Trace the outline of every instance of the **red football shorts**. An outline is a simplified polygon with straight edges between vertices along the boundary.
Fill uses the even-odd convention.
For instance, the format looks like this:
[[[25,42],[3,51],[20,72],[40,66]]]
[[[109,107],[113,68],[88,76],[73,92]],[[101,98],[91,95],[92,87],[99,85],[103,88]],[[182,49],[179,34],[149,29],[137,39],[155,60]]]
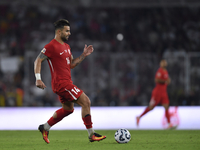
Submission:
[[[150,105],[157,106],[155,105],[162,104],[169,104],[169,100],[167,92],[153,91],[152,94],[150,102]]]
[[[68,84],[65,85],[65,87],[64,85],[62,89],[56,92],[56,93],[59,97],[60,102],[63,103],[67,101],[70,101],[77,100],[83,92],[81,89],[80,89],[75,85],[71,83]]]

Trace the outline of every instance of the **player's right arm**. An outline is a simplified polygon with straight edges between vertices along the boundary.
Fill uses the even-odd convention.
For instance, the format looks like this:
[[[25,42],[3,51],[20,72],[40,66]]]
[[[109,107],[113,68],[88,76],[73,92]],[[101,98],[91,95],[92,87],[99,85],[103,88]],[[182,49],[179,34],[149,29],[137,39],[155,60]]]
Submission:
[[[166,82],[167,81],[162,79],[156,78],[155,77],[155,82],[161,84],[165,84]]]
[[[169,77],[166,82],[167,86],[168,85],[171,83],[171,79]]]
[[[34,71],[36,78],[36,85],[37,87],[42,89],[46,88],[46,86],[41,79],[41,73],[40,75],[41,71],[41,63],[48,58],[46,55],[41,52],[37,57],[34,63]]]

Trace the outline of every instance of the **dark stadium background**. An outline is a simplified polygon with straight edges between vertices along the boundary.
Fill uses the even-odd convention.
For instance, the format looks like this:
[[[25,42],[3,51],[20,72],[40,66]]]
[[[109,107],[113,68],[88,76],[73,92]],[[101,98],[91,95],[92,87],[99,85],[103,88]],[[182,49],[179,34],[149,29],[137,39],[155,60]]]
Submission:
[[[71,35],[68,42],[75,58],[81,53],[85,44],[93,44],[95,50],[93,54],[86,59],[76,68],[72,72],[73,81],[79,87],[85,91],[92,101],[92,106],[145,106],[148,104],[154,84],[154,75],[159,66],[159,59],[166,58],[169,64],[168,69],[172,82],[168,89],[169,96],[172,106],[195,106],[200,105],[200,94],[199,90],[200,86],[200,53],[199,49],[200,45],[200,4],[199,0],[96,0],[28,0],[0,0],[0,106],[61,106],[55,94],[51,90],[49,69],[46,62],[43,64],[42,77],[48,87],[43,91],[35,87],[35,79],[33,69],[33,63],[36,57],[42,49],[54,36],[54,31],[53,22],[59,19],[64,18],[70,21],[71,25]],[[117,35],[123,35],[123,39],[119,40]]]

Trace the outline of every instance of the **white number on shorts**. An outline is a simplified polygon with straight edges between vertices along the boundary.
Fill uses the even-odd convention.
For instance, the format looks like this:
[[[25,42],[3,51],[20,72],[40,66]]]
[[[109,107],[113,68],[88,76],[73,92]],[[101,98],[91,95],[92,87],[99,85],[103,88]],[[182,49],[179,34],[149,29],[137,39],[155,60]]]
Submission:
[[[75,93],[77,96],[78,92],[80,92],[80,90],[78,88],[74,87],[75,88],[70,90]]]

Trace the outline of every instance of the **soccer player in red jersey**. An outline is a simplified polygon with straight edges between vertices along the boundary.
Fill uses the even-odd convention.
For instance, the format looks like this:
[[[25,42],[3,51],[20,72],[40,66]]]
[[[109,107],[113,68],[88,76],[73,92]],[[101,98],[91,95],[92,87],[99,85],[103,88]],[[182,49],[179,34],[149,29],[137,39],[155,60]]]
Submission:
[[[159,104],[159,103],[163,105],[165,109],[165,115],[167,119],[169,129],[173,128],[173,126],[170,122],[170,117],[168,109],[169,107],[169,100],[167,92],[167,85],[169,85],[171,81],[169,77],[168,72],[166,69],[167,65],[167,61],[164,59],[163,58],[160,62],[160,67],[157,71],[155,77],[155,81],[156,85],[152,92],[151,100],[150,101],[149,105],[140,116],[136,117],[136,122],[138,127],[140,119],[140,118],[147,113],[152,110],[155,106]]]
[[[54,23],[55,27],[55,38],[45,45],[43,49],[36,59],[34,63],[34,69],[36,80],[36,86],[42,89],[47,88],[41,79],[41,63],[45,60],[47,60],[50,68],[51,74],[51,80],[52,88],[53,92],[57,94],[63,107],[54,112],[53,116],[45,123],[38,127],[39,131],[41,132],[46,143],[49,143],[48,135],[51,127],[60,121],[65,117],[73,113],[74,109],[74,103],[76,103],[82,107],[82,119],[88,131],[89,137],[90,142],[99,141],[105,139],[106,137],[99,134],[95,132],[92,126],[92,123],[90,109],[90,100],[86,94],[79,88],[73,84],[71,77],[71,69],[75,68],[78,64],[82,62],[85,58],[93,52],[93,45],[88,45],[90,46],[85,45],[83,52],[78,58],[74,59],[71,53],[71,50],[69,45],[65,43],[68,39],[71,34],[70,31],[70,25],[68,21],[64,19],[61,19]]]

